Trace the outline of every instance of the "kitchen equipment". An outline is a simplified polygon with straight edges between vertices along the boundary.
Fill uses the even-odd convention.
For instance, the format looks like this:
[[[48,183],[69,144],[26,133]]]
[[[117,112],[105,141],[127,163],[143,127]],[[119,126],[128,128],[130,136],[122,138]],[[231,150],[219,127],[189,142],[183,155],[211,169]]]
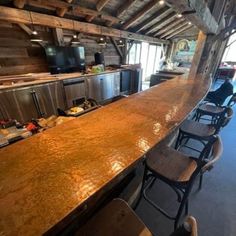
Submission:
[[[95,63],[96,65],[103,64],[105,66],[104,54],[101,52],[96,52],[94,55],[95,59]]]

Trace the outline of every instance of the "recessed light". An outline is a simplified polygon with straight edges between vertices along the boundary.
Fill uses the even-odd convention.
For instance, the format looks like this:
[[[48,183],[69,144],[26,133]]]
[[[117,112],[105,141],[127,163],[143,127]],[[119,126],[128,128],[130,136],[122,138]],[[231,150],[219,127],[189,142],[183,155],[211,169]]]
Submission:
[[[165,4],[165,1],[164,0],[160,0],[158,3],[161,5]]]
[[[177,17],[180,18],[182,17],[182,14],[177,14]]]
[[[190,22],[187,23],[190,25],[192,25],[192,23]]]

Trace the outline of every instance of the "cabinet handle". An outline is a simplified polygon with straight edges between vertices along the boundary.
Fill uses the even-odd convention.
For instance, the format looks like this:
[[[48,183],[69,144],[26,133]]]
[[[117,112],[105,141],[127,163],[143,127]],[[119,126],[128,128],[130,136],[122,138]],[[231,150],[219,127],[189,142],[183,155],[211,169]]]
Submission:
[[[33,90],[31,93],[33,100],[35,106],[38,114],[40,119],[41,118],[45,115],[44,114],[41,110],[40,105],[38,99],[38,97],[35,91]]]

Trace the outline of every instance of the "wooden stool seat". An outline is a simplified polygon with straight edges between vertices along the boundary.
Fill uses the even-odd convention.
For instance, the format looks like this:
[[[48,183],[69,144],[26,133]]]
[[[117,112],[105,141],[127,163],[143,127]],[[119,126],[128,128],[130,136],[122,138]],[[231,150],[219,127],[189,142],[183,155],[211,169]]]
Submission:
[[[144,224],[126,202],[120,199],[116,199],[112,201],[90,219],[75,235],[78,236],[152,236],[152,234]]]
[[[222,113],[224,110],[224,108],[218,106],[207,104],[201,104],[203,105],[199,106],[198,110],[202,113],[211,114],[216,114],[214,115]]]
[[[193,173],[196,169],[197,165],[196,161],[187,156],[172,148],[167,146],[163,146],[156,151],[151,153],[148,157],[146,162],[148,169],[172,181],[181,182],[189,181],[190,178]]]
[[[190,120],[185,120],[182,124],[180,128],[180,131],[196,136],[201,137],[208,137],[215,134],[216,130],[214,126],[212,125],[200,123],[196,121]]]

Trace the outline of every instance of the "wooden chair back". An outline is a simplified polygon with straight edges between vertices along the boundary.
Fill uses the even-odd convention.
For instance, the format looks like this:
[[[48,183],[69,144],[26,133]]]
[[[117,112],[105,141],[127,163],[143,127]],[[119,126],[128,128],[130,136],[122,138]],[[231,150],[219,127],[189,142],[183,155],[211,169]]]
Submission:
[[[227,102],[227,107],[233,107],[236,103],[236,93],[234,93],[231,97],[228,103]]]
[[[205,163],[202,168],[202,172],[208,171],[212,169],[214,165],[220,158],[223,152],[223,145],[221,139],[219,135],[215,135],[217,136],[214,136],[213,142],[209,143],[211,145],[211,149],[208,156],[209,156],[208,158],[204,158],[203,160]]]

